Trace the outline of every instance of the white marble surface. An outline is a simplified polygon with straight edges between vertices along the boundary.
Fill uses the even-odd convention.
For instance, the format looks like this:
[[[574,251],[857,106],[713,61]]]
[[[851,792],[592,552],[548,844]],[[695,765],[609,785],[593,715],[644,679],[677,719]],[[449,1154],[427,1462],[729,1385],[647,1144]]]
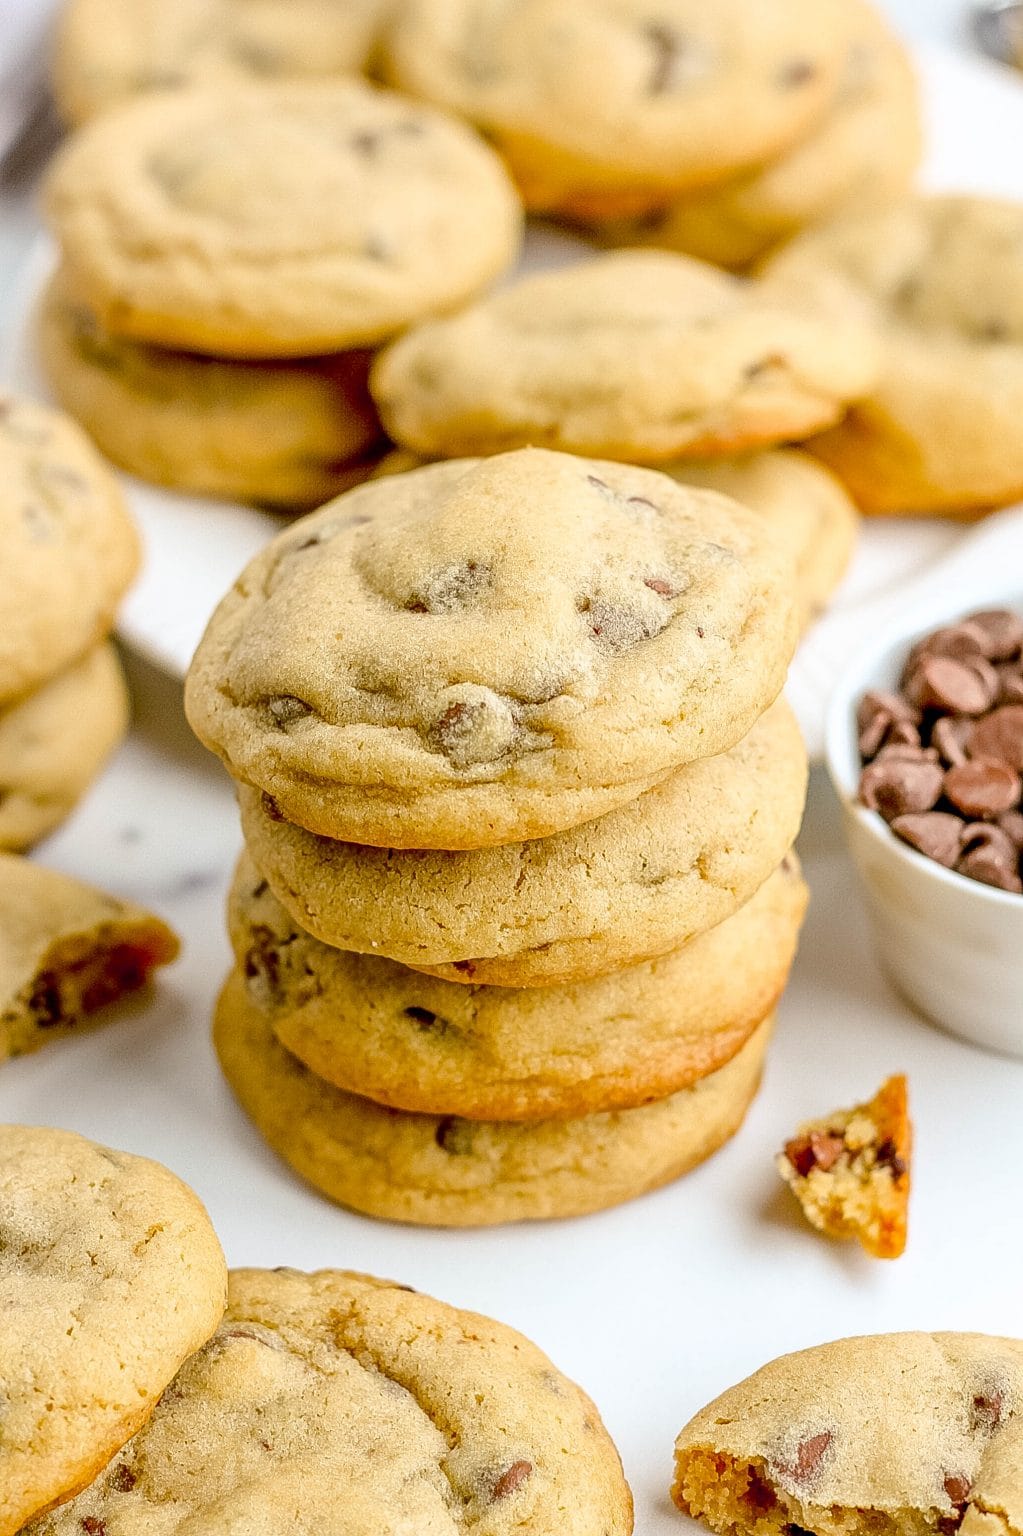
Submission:
[[[342,1264],[386,1274],[505,1319],[531,1335],[592,1392],[620,1446],[636,1494],[639,1536],[668,1536],[682,1527],[667,1502],[672,1437],[686,1417],[721,1388],[780,1351],[850,1332],[919,1327],[1018,1332],[1023,1230],[1017,1172],[1023,1161],[1023,1064],[986,1055],[933,1031],[901,1004],[879,973],[829,787],[816,777],[801,849],[815,899],[763,1091],[740,1138],[692,1178],[627,1207],[579,1222],[475,1233],[424,1232],[378,1224],[334,1209],[298,1184],[264,1147],[233,1106],[220,1080],[208,1041],[210,1006],[229,959],[221,908],[238,835],[230,785],[183,725],[179,686],[135,662],[130,671],[138,718],[132,738],[68,825],[40,853],[40,858],[153,905],[181,930],[186,950],[153,999],[102,1032],[6,1065],[0,1073],[0,1119],[67,1125],[111,1143],[160,1157],[192,1183],[207,1201],[232,1263]],[[770,1154],[800,1116],[873,1089],[884,1074],[909,1071],[919,1138],[910,1251],[897,1265],[877,1265],[851,1250],[823,1244],[799,1224],[772,1171]],[[897,6],[910,30],[959,9],[934,3]]]

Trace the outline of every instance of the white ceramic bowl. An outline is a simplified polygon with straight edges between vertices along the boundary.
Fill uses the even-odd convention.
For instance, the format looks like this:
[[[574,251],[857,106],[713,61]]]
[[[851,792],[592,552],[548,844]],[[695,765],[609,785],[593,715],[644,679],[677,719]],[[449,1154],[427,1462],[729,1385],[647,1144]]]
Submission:
[[[932,592],[906,615],[897,632],[891,629],[850,664],[832,698],[827,721],[827,759],[830,776],[841,801],[848,845],[867,892],[881,963],[894,986],[931,1021],[961,1037],[992,1050],[1023,1057],[1023,896],[1007,893],[949,871],[897,839],[878,813],[867,810],[856,799],[861,766],[857,740],[856,706],[869,688],[894,688],[912,642],[930,631],[980,608],[1009,607],[1023,613],[1023,542],[1018,538],[997,552],[1006,558],[987,561],[983,570],[961,571],[961,579]]]

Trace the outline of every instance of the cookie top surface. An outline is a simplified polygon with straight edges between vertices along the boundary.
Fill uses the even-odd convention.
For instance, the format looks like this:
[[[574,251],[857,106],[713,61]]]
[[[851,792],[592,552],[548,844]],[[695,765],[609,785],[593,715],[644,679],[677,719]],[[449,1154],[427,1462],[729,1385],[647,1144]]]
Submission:
[[[485,453],[531,444],[612,458],[652,462],[682,455],[729,453],[806,435],[835,421],[847,401],[866,393],[878,375],[877,341],[859,314],[818,316],[806,302],[773,295],[759,284],[670,252],[630,250],[597,256],[560,270],[526,276],[456,316],[425,323],[389,347],[374,365],[370,386],[389,432],[400,444],[432,456]]]
[[[463,113],[491,133],[509,156],[533,205],[584,211],[589,204],[601,210],[611,199],[662,200],[675,188],[706,183],[750,163],[762,161],[805,130],[822,107],[841,64],[846,28],[842,7],[805,0],[782,0],[766,9],[722,2],[710,8],[696,0],[662,0],[653,8],[643,0],[531,0],[487,6],[484,14],[472,0],[404,0],[396,9],[385,43],[386,67],[397,84]]]
[[[226,1319],[209,1344],[183,1367],[146,1427],[86,1493],[31,1528],[31,1536],[79,1536],[83,1530],[172,1535],[200,1529],[212,1536],[260,1536],[283,1529],[298,1536],[498,1536],[528,1528],[539,1536],[624,1536],[632,1530],[631,1501],[618,1458],[593,1405],[534,1345],[507,1327],[383,1281],[341,1271],[243,1270],[232,1273]]]
[[[905,193],[920,159],[922,147],[921,116],[915,73],[906,49],[883,16],[865,0],[848,0],[849,40],[844,62],[825,113],[793,146],[767,164],[691,194],[641,222],[615,231],[617,239],[677,249],[726,266],[745,266],[806,225],[857,209],[877,207]]]
[[[516,257],[522,209],[498,158],[469,128],[437,111],[356,80],[178,91],[127,104],[87,126],[61,151],[48,182],[48,211],[76,287],[110,332],[160,344],[232,356],[300,356],[377,343],[419,319],[472,299]]]
[[[607,1208],[677,1178],[718,1149],[736,1131],[756,1091],[773,1020],[765,1021],[726,1065],[666,1099],[632,1109],[568,1118],[512,1123],[398,1112],[342,1090],[315,1076],[278,1043],[268,1017],[252,1001],[237,970],[229,977],[216,1008],[214,1040],[223,1071],[240,1103],[272,1148],[314,1187],[334,1201],[377,1218],[430,1226],[474,1227],[517,1221],[565,1218]]]
[[[0,598],[0,707],[24,695],[81,655],[110,629],[118,601],[136,572],[140,553],[135,527],[109,470],[80,429],[65,416],[0,390],[0,533],[3,543],[4,582]]]
[[[147,1160],[105,1149],[67,1131],[0,1125],[0,1357],[3,1361],[3,1435],[0,1441],[0,1530],[9,1536],[34,1515],[86,1485],[145,1419],[184,1359],[207,1340],[222,1319],[227,1274],[219,1245],[198,1198],[167,1170]]]
[[[396,847],[477,847],[545,835],[623,804],[676,765],[726,749],[747,730],[780,689],[795,639],[792,564],[753,514],[712,493],[684,488],[654,472],[529,449],[480,462],[440,464],[363,485],[285,531],[251,562],[211,619],[189,672],[185,701],[192,726],[242,780],[267,791],[284,817],[329,837]]]
[[[342,74],[362,68],[371,52],[383,16],[384,0],[253,0],[91,0],[69,0],[61,9],[53,66],[54,88],[63,116],[78,124],[128,97],[200,83],[218,87],[241,81]]]
[[[230,923],[233,948],[251,1000],[268,1015],[280,1042],[319,1076],[345,1089],[399,1109],[488,1120],[560,1118],[631,1107],[669,1096],[730,1060],[777,1001],[791,964],[807,894],[794,859],[784,864],[738,912],[678,951],[603,978],[570,986],[523,989],[456,985],[388,961],[326,946],[302,931],[243,856],[231,892]]]
[[[791,847],[801,822],[807,774],[805,748],[792,710],[780,699],[729,752],[684,766],[652,789],[602,817],[551,837],[463,852],[375,849],[317,836],[268,814],[264,797],[243,785],[239,790],[244,831],[256,863],[299,924],[329,945],[382,955],[456,981],[522,987],[580,980],[674,948],[727,917],[765,881]]]
[[[748,1498],[739,1495],[727,1518],[728,1529],[781,1530],[802,1511],[813,1530],[875,1529],[878,1513],[906,1519],[907,1511],[925,1515],[928,1529],[947,1519],[965,1531],[971,1514],[1001,1514],[1000,1530],[1020,1529],[1023,1509],[1023,1342],[975,1334],[907,1333],[840,1340],[775,1360],[717,1399],[690,1422],[678,1438],[676,1499],[722,1529],[723,1504],[717,1515],[706,1507],[705,1455],[712,1450],[724,1477],[743,1466],[754,1469]],[[861,1519],[862,1527],[848,1520],[848,1510]],[[757,1489],[763,1500],[754,1510]]]

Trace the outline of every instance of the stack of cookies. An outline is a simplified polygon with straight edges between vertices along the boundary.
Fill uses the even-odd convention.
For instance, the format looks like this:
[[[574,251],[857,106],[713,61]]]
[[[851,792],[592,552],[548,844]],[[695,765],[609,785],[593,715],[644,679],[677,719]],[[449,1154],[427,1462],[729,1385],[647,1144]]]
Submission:
[[[63,262],[44,296],[40,322],[43,359],[55,392],[116,464],[147,479],[184,490],[286,508],[314,506],[367,475],[383,449],[382,429],[366,388],[372,350],[413,323],[476,298],[518,256],[522,206],[499,159],[470,128],[433,109],[350,78],[310,82],[202,84],[170,93],[146,94],[113,108],[81,130],[59,156],[49,182],[48,210]]]
[[[404,1221],[458,1226],[578,1214],[622,1201],[686,1172],[735,1132],[754,1093],[803,914],[806,893],[790,851],[801,817],[807,764],[798,731],[780,693],[799,617],[791,561],[754,514],[715,492],[685,487],[657,471],[529,449],[432,465],[362,485],[290,528],[256,558],[215,613],[189,673],[185,703],[195,732],[223,758],[238,782],[247,848],[237,874],[229,915],[236,962],[216,1012],[217,1051],[238,1098],[274,1147],[317,1188],[351,1208]]]
[[[138,536],[112,475],[75,424],[42,407],[0,392],[0,530],[3,538],[5,578],[0,589],[0,849],[23,851],[40,840],[71,811],[128,729],[128,694],[117,654],[109,641],[118,603],[135,574],[139,559]]]

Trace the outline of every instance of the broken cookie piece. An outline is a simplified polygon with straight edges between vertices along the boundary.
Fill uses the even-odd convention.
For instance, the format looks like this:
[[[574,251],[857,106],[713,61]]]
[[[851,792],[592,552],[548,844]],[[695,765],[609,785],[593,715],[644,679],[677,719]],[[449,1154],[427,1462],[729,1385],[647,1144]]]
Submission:
[[[175,959],[179,948],[178,938],[158,916],[14,855],[0,855],[0,1059],[28,1053],[91,1022],[110,1005],[144,986],[155,969]]]
[[[810,1224],[829,1236],[842,1239],[856,1238],[868,1253],[877,1258],[899,1258],[906,1245],[912,1133],[909,1117],[906,1076],[896,1075],[886,1081],[872,1101],[804,1124],[777,1157],[778,1171],[795,1194]]]
[[[697,1414],[678,1436],[673,1499],[680,1509],[725,1536],[956,1536],[1013,1536],[1023,1528],[1023,1341],[976,1334],[903,1333],[839,1340],[771,1361]]]

